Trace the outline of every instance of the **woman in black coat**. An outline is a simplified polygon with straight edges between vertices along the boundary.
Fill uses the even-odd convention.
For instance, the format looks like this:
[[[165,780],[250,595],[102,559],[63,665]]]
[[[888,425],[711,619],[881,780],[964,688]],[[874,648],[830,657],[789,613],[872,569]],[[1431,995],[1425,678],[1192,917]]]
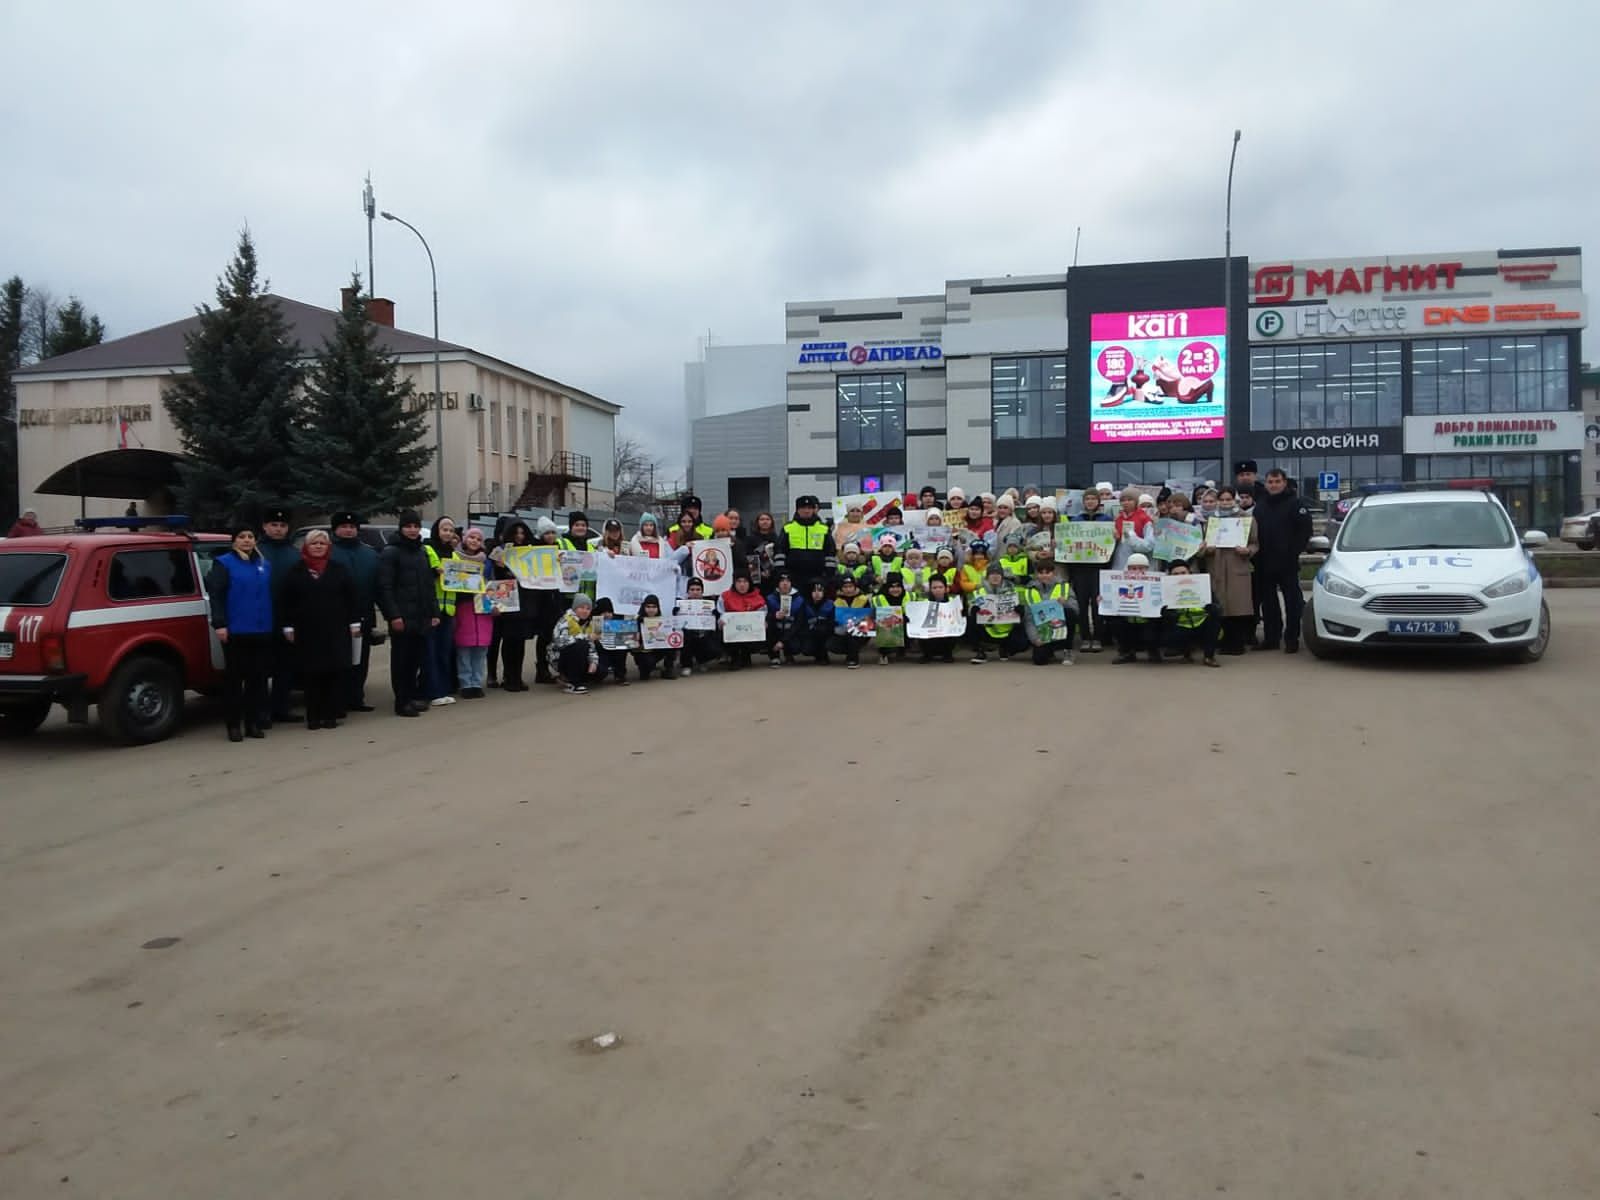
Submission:
[[[307,729],[336,729],[340,701],[339,684],[345,670],[351,665],[353,638],[359,634],[362,621],[352,572],[330,555],[331,541],[326,531],[314,530],[307,535],[299,561],[289,571],[283,586],[279,624],[286,639],[291,642],[305,692]]]

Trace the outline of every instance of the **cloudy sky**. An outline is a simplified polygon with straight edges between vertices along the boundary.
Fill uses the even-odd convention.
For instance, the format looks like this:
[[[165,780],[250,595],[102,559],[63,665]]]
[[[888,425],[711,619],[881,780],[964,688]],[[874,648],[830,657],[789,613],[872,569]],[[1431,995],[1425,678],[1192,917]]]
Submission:
[[[1586,62],[1600,35],[1600,8],[1586,0],[1539,2],[1518,11],[1499,3],[1010,3],[999,0],[794,5],[637,1],[462,0],[461,4],[11,0],[0,6],[0,43],[12,48],[0,114],[0,150],[8,167],[0,228],[0,271],[83,297],[116,336],[186,315],[209,291],[247,222],[275,291],[331,307],[348,273],[367,264],[361,178],[371,170],[379,202],[422,228],[439,260],[443,335],[624,403],[623,426],[683,465],[682,368],[708,330],[722,342],[782,341],[784,301],[936,291],[946,278],[1062,270],[1081,224],[1083,263],[1220,254],[1229,135],[1242,127],[1234,210],[1235,252],[1276,258],[1600,243],[1600,76]],[[402,327],[428,329],[427,263],[408,232],[378,223],[376,290],[395,299]]]

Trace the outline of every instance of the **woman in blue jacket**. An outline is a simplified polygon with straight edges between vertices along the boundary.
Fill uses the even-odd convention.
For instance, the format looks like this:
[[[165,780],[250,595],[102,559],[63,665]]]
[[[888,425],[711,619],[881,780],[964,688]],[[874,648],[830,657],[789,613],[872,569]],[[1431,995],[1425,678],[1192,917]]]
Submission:
[[[263,738],[259,717],[267,708],[267,682],[274,626],[270,566],[256,547],[256,534],[243,524],[234,531],[231,550],[216,557],[206,579],[211,603],[211,622],[224,651],[225,663],[223,706],[229,741],[240,742],[244,736]]]

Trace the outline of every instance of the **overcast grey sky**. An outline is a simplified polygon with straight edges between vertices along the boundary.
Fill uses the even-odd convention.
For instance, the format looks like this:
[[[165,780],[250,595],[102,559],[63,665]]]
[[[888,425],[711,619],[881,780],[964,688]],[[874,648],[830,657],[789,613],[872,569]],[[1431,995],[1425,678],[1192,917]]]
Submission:
[[[1243,128],[1233,207],[1236,253],[1278,258],[1600,243],[1600,75],[1586,64],[1600,37],[1600,6],[1589,2],[1268,4],[920,2],[793,6],[683,2],[165,3],[10,0],[0,8],[9,79],[0,107],[0,145],[9,178],[0,210],[0,271],[82,296],[116,336],[187,315],[210,291],[246,221],[275,291],[331,307],[351,269],[366,269],[361,179],[371,169],[379,202],[422,228],[439,260],[443,335],[625,404],[621,429],[643,435],[682,468],[682,366],[708,328],[721,342],[781,341],[785,300],[937,291],[946,278],[1062,270],[1081,223],[1083,263],[1220,254],[1229,134]],[[427,262],[408,232],[378,223],[376,290],[395,299],[402,327],[428,329]]]

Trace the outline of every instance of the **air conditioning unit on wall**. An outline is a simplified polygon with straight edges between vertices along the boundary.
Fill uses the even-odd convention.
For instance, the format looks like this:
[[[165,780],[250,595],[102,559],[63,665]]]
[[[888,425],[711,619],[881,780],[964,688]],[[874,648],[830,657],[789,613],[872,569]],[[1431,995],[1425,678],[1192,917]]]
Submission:
[[[467,399],[467,406],[469,411],[480,412],[484,411],[486,406],[484,398],[481,394],[475,393],[469,393]]]

